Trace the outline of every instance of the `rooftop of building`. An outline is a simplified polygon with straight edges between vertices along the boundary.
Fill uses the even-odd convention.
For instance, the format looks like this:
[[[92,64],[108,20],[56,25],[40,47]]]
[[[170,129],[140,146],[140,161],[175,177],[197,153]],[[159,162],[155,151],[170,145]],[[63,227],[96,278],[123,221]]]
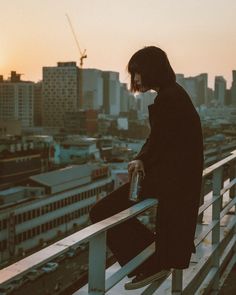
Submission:
[[[7,208],[23,203],[21,202],[31,201],[37,197],[44,195],[44,189],[45,188],[39,187],[17,186],[15,187],[14,187],[3,190],[0,191],[0,210],[9,209]]]
[[[92,166],[88,164],[84,164],[82,165],[74,165],[59,169],[59,170],[52,171],[35,175],[30,177],[30,179],[40,184],[50,187],[56,186],[61,184],[70,182],[80,178],[88,177],[91,175],[92,167]]]

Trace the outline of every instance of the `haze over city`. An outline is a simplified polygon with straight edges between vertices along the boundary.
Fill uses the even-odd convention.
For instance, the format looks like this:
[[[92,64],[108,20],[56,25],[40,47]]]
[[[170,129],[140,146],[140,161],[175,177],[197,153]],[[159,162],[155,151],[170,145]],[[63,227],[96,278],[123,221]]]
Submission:
[[[193,76],[204,72],[209,74],[209,86],[213,86],[214,76],[221,75],[227,80],[227,87],[230,87],[232,79],[232,70],[236,68],[236,25],[235,20],[236,2],[232,0],[183,0],[179,1],[163,0],[116,0],[112,1],[106,0],[85,1],[79,0],[39,0],[32,1],[28,0],[19,1],[15,0],[2,1],[0,15],[1,34],[0,39],[1,44],[0,53],[0,73],[7,79],[12,69],[23,74],[23,79],[37,81],[42,79],[42,66],[54,66],[59,61],[76,61],[79,65],[79,53],[65,16],[66,12],[69,16],[82,49],[87,49],[88,58],[84,60],[84,67],[115,71],[119,71],[121,81],[129,82],[126,66],[131,55],[137,50],[147,45],[155,45],[165,49],[176,73],[183,73],[187,76]]]

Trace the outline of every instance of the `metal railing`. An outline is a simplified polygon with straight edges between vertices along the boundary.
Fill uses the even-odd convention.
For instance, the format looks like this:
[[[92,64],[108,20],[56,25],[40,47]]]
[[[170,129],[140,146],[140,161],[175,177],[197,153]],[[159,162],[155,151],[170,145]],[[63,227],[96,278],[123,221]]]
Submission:
[[[212,188],[209,193],[205,195],[204,201],[199,210],[199,217],[211,207],[212,211],[210,222],[202,227],[200,234],[196,237],[195,242],[196,247],[200,246],[203,242],[205,238],[211,234],[211,243],[206,255],[204,254],[197,262],[194,266],[187,271],[179,270],[173,270],[170,290],[170,294],[206,294],[210,291],[216,295],[222,282],[221,278],[231,270],[236,260],[236,243],[235,239],[236,219],[235,211],[236,199],[235,189],[236,179],[236,153],[232,153],[230,156],[205,169],[203,173],[203,184],[207,181],[212,183]],[[63,239],[7,267],[0,271],[0,286],[9,283],[13,280],[25,274],[32,268],[39,267],[72,248],[79,246],[81,243],[89,241],[88,295],[99,295],[104,294],[123,279],[128,274],[144,261],[154,252],[153,245],[150,246],[116,272],[106,279],[106,236],[107,230],[141,213],[157,204],[157,200],[153,199],[147,199],[115,215],[90,226]],[[145,295],[154,294],[158,294],[158,289],[163,281],[157,281],[148,286],[141,294]],[[222,235],[221,221],[230,211],[229,220]],[[228,192],[230,196],[229,201],[225,204],[222,203],[222,197]],[[229,182],[225,185],[225,179]],[[234,211],[230,210],[234,207]]]

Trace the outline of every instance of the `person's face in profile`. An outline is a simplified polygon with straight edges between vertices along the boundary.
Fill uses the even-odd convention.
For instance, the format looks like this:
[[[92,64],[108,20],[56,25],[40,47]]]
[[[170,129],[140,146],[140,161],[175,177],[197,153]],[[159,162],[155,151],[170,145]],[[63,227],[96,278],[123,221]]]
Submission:
[[[134,74],[134,79],[135,87],[138,92],[145,92],[149,90],[148,88],[143,86],[142,83],[142,81],[141,74],[137,73]]]

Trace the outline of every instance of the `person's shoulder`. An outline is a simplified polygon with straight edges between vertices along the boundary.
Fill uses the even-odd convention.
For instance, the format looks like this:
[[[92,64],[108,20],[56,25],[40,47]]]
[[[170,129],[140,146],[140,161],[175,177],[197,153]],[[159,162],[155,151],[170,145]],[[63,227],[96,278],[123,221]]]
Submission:
[[[189,98],[189,96],[188,94],[183,87],[176,82],[169,85],[160,89],[159,96],[160,96],[164,97],[168,99],[169,98],[178,98],[182,97]]]
[[[162,103],[163,108],[165,108],[172,112],[172,113],[176,112],[176,114],[181,114],[181,116],[184,116],[191,115],[191,116],[196,113],[196,110],[189,95],[183,87],[177,83],[173,83],[173,84],[161,89],[158,95],[159,99]]]

